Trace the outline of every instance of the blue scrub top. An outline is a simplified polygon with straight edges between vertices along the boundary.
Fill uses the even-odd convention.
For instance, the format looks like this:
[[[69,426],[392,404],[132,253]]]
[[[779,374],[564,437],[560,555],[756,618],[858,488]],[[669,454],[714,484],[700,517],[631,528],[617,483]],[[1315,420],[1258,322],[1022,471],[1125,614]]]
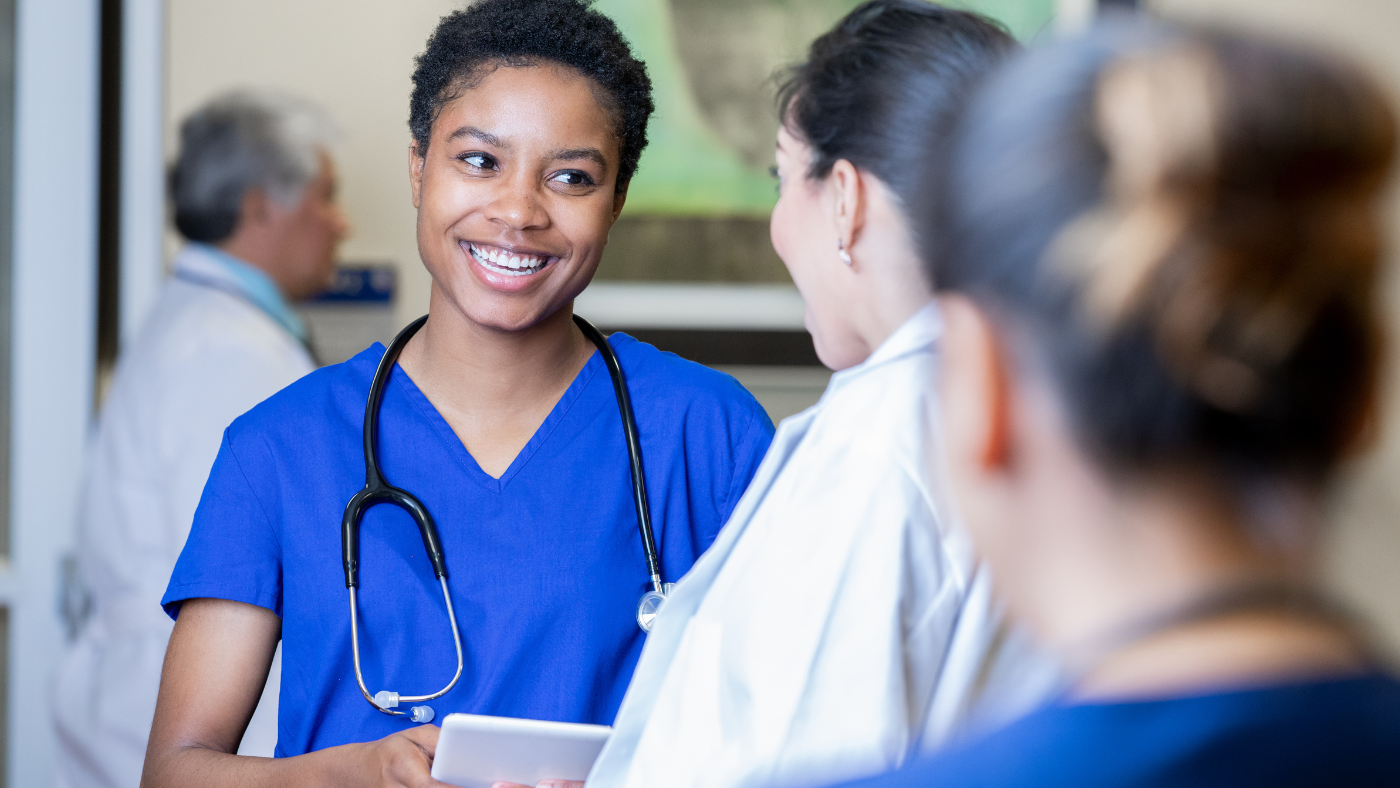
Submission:
[[[1380,674],[1344,679],[1304,682],[1190,697],[1135,702],[1054,704],[981,739],[882,777],[847,784],[844,788],[999,788],[1237,788],[1241,786],[1374,788],[1400,786],[1400,681]]]
[[[499,481],[483,472],[442,417],[403,371],[395,366],[380,415],[379,461],[387,480],[417,496],[432,514],[440,532],[465,653],[465,670],[454,690],[431,704],[439,716],[456,712],[603,724],[612,723],[646,638],[635,622],[636,604],[649,582],[635,514],[623,431],[611,380],[597,351]],[[162,604],[172,617],[186,598],[222,598],[263,606],[281,616],[283,655],[277,755],[290,756],[346,743],[376,740],[412,724],[376,711],[361,695],[354,678],[341,546],[341,519],[346,502],[363,486],[362,423],[370,381],[385,347],[377,344],[344,363],[315,371],[259,405],[229,426]],[[732,378],[618,333],[609,338],[627,378],[638,424],[653,521],[666,580],[675,582],[711,544],[767,451],[774,428],[757,401]],[[362,519],[359,602],[362,667],[371,694],[384,689],[415,695],[436,692],[450,680],[457,663],[442,595],[412,520],[396,506],[378,505]]]

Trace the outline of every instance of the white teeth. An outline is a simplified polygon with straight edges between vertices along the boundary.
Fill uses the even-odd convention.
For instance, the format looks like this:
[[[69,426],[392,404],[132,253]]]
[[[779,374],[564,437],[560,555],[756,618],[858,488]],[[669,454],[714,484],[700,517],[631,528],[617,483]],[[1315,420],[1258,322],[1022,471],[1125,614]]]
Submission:
[[[534,273],[543,267],[547,262],[547,258],[528,256],[523,257],[510,255],[503,251],[494,249],[484,250],[477,247],[473,244],[469,244],[470,251],[472,256],[492,271],[507,275],[520,276]]]

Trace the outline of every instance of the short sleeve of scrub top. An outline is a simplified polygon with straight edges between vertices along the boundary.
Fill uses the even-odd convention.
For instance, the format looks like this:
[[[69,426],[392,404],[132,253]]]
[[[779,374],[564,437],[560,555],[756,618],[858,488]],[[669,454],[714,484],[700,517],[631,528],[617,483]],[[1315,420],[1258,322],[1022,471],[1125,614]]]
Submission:
[[[465,653],[464,675],[451,691],[431,704],[439,716],[454,712],[603,724],[612,723],[645,640],[635,621],[636,603],[649,584],[633,503],[626,448],[612,383],[596,352],[501,478],[487,476],[407,374],[395,367],[380,412],[379,461],[387,480],[417,496],[430,511],[440,531]],[[411,724],[373,709],[360,694],[354,676],[341,547],[341,519],[345,504],[365,484],[361,436],[367,390],[384,347],[377,344],[346,362],[316,371],[254,408],[229,426],[162,604],[175,617],[183,599],[220,598],[266,607],[282,618],[283,655],[277,755],[287,756],[386,736]],[[665,578],[674,583],[714,540],[768,449],[774,428],[758,402],[732,378],[618,333],[609,338],[627,378],[638,425],[652,515]],[[371,693],[430,694],[448,683],[457,665],[444,603],[413,520],[392,505],[370,508],[362,519],[359,604],[362,669]]]

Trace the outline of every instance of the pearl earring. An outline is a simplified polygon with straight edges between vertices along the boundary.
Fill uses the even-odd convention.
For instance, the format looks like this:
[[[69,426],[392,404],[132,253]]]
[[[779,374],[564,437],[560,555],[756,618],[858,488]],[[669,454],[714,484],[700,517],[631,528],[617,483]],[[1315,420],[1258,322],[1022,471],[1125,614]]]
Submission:
[[[840,258],[846,266],[853,266],[853,261],[849,253],[845,249],[842,241],[838,240],[838,254]]]

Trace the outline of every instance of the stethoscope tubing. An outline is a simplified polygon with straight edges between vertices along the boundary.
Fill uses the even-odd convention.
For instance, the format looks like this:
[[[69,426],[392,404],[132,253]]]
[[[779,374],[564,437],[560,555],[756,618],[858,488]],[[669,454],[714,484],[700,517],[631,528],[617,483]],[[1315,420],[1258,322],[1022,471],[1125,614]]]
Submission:
[[[373,377],[365,414],[362,436],[366,475],[365,485],[350,501],[345,510],[342,525],[343,561],[347,588],[358,588],[359,541],[358,534],[360,520],[365,510],[378,503],[392,503],[406,510],[418,527],[436,578],[446,578],[447,570],[439,534],[430,513],[413,495],[387,484],[379,467],[377,457],[377,442],[379,411],[392,369],[406,344],[426,322],[428,316],[422,316],[400,332],[383,355]]]
[[[447,582],[447,568],[438,531],[429,511],[414,495],[388,484],[379,467],[377,457],[377,440],[379,411],[391,371],[406,344],[427,321],[426,315],[416,320],[399,333],[381,358],[371,383],[362,434],[366,474],[365,486],[348,502],[342,521],[342,555],[351,613],[352,653],[357,684],[366,699],[377,711],[403,717],[406,713],[384,706],[370,693],[363,677],[358,640],[359,528],[364,511],[379,503],[394,504],[405,510],[417,526],[434,573],[441,586],[452,632],[458,666],[451,681],[436,693],[414,696],[398,696],[392,704],[420,702],[440,697],[452,689],[460,678],[464,668],[464,655],[459,628]]]
[[[457,683],[464,669],[464,656],[459,629],[447,584],[447,580],[445,576],[438,578],[442,588],[457,654],[457,667],[453,679],[438,692],[428,695],[411,696],[401,695],[397,697],[397,703],[415,703],[433,700],[447,693]],[[352,645],[352,653],[358,687],[367,701],[378,710],[388,715],[404,715],[404,712],[392,710],[381,705],[369,691],[363,677],[358,639],[358,626],[357,589],[352,587],[349,592],[351,615]]]
[[[614,352],[600,331],[584,318],[575,314],[573,320],[583,333],[598,349],[608,370],[613,386],[626,441],[633,492],[633,499],[648,572],[655,592],[663,593],[662,575],[649,508],[649,502],[642,463],[642,453],[629,391],[619,363]]]
[[[359,529],[364,512],[376,504],[389,503],[404,509],[415,522],[444,597],[457,656],[457,670],[449,683],[434,694],[409,696],[390,694],[389,706],[428,701],[443,696],[455,686],[464,670],[464,654],[460,631],[447,581],[448,574],[439,532],[428,510],[415,496],[388,483],[377,464],[378,415],[393,367],[407,343],[427,321],[426,314],[406,326],[394,339],[381,358],[371,381],[362,434],[366,478],[365,486],[348,501],[342,520],[342,559],[350,606],[352,655],[357,683],[362,695],[376,709],[386,714],[402,716],[406,713],[383,705],[364,682],[358,639]],[[642,612],[651,597],[663,601],[669,588],[664,582],[651,519],[638,431],[627,385],[615,353],[601,332],[581,316],[573,315],[573,322],[598,349],[611,378],[624,431],[636,513],[652,592],[644,595],[638,616],[639,626],[648,631],[650,618],[644,622]]]

